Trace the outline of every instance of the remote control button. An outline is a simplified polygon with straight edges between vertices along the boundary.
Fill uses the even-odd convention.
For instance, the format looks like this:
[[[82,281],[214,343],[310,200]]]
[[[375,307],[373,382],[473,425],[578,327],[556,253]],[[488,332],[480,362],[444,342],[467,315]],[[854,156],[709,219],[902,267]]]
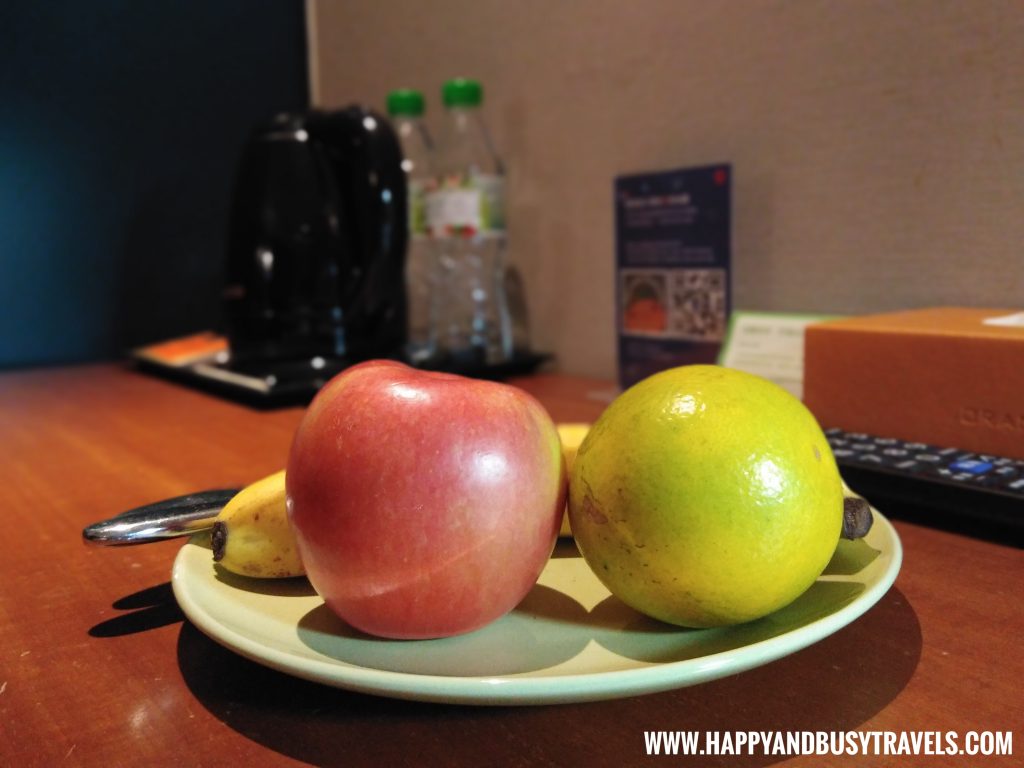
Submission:
[[[850,433],[846,436],[850,439],[859,441],[863,441],[871,439],[871,436],[864,433]]]
[[[885,448],[882,452],[884,455],[894,457],[902,457],[908,455],[908,451],[904,449],[900,448]]]
[[[993,468],[992,462],[968,458],[959,460],[950,464],[950,468],[956,471],[970,473],[976,475],[984,474]]]
[[[925,451],[929,450],[930,446],[926,444],[918,442],[910,442],[906,443],[904,447],[908,450],[913,451]]]
[[[920,453],[915,455],[915,460],[931,463],[937,463],[943,461],[940,455],[933,454],[929,453]]]
[[[845,446],[849,443],[847,440],[839,438],[829,438],[828,441],[831,446],[836,447],[840,447]]]
[[[876,454],[870,453],[861,453],[856,456],[856,460],[866,463],[871,463],[882,464],[882,458]]]
[[[948,456],[955,453],[961,453],[960,449],[956,448],[945,448],[936,452],[941,456]]]
[[[833,456],[838,459],[839,458],[846,458],[850,457],[854,455],[854,451],[847,449],[841,449],[843,448],[833,450]]]
[[[871,443],[861,442],[851,444],[851,448],[858,451],[874,451],[876,446]]]
[[[1021,478],[1007,484],[1008,488],[1015,491],[1024,491],[1024,478]]]
[[[916,469],[920,464],[919,462],[911,459],[900,462],[896,464],[896,468],[904,470],[909,471]]]
[[[899,441],[895,438],[876,438],[874,442],[879,445],[887,446],[896,445]]]

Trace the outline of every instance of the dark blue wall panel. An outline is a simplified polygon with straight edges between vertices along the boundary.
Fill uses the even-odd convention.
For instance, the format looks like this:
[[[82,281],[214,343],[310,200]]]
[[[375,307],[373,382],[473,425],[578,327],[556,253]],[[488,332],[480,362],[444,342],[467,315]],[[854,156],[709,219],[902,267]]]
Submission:
[[[279,110],[303,108],[308,102],[304,14],[301,0],[133,2],[126,0],[53,0],[15,4],[0,0],[0,368],[115,358],[139,344],[221,325],[220,291],[227,211],[235,163],[250,126]]]

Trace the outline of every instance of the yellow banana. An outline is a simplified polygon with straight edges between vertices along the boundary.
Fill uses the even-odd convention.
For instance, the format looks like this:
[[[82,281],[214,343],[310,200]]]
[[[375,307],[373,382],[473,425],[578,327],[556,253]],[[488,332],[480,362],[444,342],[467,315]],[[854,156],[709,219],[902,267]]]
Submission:
[[[242,489],[218,514],[212,534],[214,560],[231,573],[258,578],[278,578],[304,575],[304,571],[286,514],[285,495],[285,471],[281,470]]]
[[[562,445],[562,451],[566,466],[566,472],[570,470],[574,461],[579,448],[590,427],[589,423],[558,423],[557,429]],[[568,515],[564,513],[560,533],[560,537],[568,537],[572,536],[569,524]]]

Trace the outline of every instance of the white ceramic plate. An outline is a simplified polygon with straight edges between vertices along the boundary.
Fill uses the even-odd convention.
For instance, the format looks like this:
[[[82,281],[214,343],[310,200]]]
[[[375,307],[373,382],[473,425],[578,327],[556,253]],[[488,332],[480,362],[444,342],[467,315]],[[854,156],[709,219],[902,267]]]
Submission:
[[[611,596],[570,544],[562,542],[531,593],[513,612],[485,628],[464,636],[428,641],[388,641],[360,634],[332,615],[304,578],[269,581],[242,579],[214,567],[208,546],[199,536],[183,547],[175,561],[172,579],[174,593],[186,616],[205,634],[243,656],[287,674],[341,688],[391,697],[439,702],[481,704],[536,704],[595,700],[643,694],[692,685],[744,671],[798,651],[851,623],[878,601],[893,584],[902,562],[902,546],[890,522],[876,512],[874,525],[866,540],[841,542],[827,570],[808,591],[789,606],[765,618],[741,626],[706,630],[678,629],[644,617]]]

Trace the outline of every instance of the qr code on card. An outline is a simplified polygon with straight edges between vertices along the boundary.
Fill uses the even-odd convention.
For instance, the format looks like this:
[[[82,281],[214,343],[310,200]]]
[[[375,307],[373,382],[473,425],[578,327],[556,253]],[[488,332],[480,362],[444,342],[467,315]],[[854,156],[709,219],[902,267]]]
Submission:
[[[690,269],[676,271],[672,275],[670,306],[669,332],[673,337],[703,340],[719,340],[724,337],[727,321],[727,300],[726,271],[722,269]]]
[[[727,272],[723,269],[683,269],[663,270],[638,269],[622,271],[621,275],[623,304],[622,329],[624,333],[665,338],[705,341],[720,341],[724,336],[727,320]]]

